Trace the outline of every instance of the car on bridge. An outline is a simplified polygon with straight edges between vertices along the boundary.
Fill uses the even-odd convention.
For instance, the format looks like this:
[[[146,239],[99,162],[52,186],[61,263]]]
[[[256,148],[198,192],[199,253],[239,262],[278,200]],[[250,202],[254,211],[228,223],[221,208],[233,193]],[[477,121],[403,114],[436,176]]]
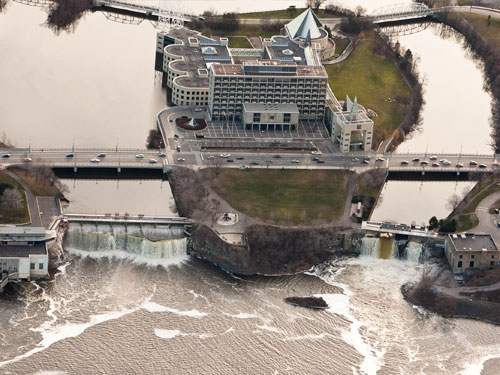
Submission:
[[[439,167],[440,165],[438,163],[434,163],[433,162],[432,167]]]
[[[99,158],[103,158],[107,155],[104,153],[100,153],[96,156]]]
[[[244,157],[243,156],[239,156],[235,159],[240,160],[244,160]]]
[[[475,166],[479,164],[475,161],[473,160],[469,162],[470,167],[471,166]]]
[[[9,158],[10,156],[10,154],[4,154],[3,153],[2,158]]]
[[[25,157],[27,158],[24,158],[24,162],[30,162],[33,160],[29,157]]]
[[[429,159],[432,161],[437,160],[437,156],[433,155],[434,156],[430,156]]]
[[[425,166],[429,164],[428,162],[424,160],[425,161],[421,161],[420,164],[421,166]]]
[[[164,152],[159,152],[158,154],[158,158],[159,157],[163,158],[166,157],[166,153]]]
[[[385,159],[383,157],[379,157],[375,160],[378,162],[383,162]]]
[[[458,163],[457,165],[456,163],[456,168],[463,168],[464,165],[462,163]]]
[[[143,159],[144,158],[144,154],[138,154],[134,157],[137,159]]]
[[[151,164],[156,164],[157,162],[157,160],[155,159],[150,159],[149,162]]]
[[[66,157],[70,158],[74,157],[74,153],[68,153],[67,152]]]
[[[101,160],[97,158],[92,158],[91,161],[93,163],[100,163]]]
[[[224,153],[225,154],[220,154],[220,157],[223,158],[229,158],[230,156],[230,154]]]
[[[404,160],[403,161],[402,160],[400,164],[403,165],[407,165],[410,163],[408,161]]]
[[[418,162],[421,160],[418,158],[413,158],[412,161],[414,162]]]
[[[227,159],[226,162],[230,162],[231,163],[235,161],[232,159]]]
[[[281,155],[273,155],[272,158],[281,158]]]
[[[301,162],[300,161],[296,159],[292,160],[291,159],[291,163],[297,164]]]
[[[482,168],[483,169],[488,167],[484,164],[479,164],[479,168]]]
[[[359,158],[355,157],[356,158],[352,158],[352,162],[358,162],[361,160]]]

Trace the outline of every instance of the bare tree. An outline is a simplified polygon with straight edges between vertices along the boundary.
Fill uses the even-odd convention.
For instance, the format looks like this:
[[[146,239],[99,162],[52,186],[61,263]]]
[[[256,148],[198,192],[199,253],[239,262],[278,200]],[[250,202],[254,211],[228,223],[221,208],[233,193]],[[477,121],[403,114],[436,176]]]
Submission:
[[[223,167],[223,165],[224,159],[223,159],[219,157],[215,157],[211,159],[209,159],[209,163],[213,169],[216,177],[220,177],[219,176]]]
[[[6,211],[14,210],[16,209],[20,209],[22,206],[22,196],[18,190],[13,188],[8,188],[6,189],[5,189],[1,197],[0,198],[0,207]]]
[[[447,208],[453,211],[454,210],[456,209],[462,200],[462,196],[461,198],[458,194],[455,193],[448,199],[447,204]]]

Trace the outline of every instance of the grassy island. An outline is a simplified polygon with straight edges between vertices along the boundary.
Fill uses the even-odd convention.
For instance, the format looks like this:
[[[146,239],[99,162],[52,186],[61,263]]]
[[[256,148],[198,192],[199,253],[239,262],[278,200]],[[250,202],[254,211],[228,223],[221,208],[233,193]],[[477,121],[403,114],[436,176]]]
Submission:
[[[410,100],[411,92],[403,77],[392,61],[374,53],[376,33],[372,32],[367,32],[364,39],[359,40],[354,50],[346,60],[337,64],[325,65],[329,78],[329,85],[339,100],[344,100],[347,94],[353,99],[357,95],[358,102],[367,108],[374,110],[379,115],[373,119],[375,123],[375,141],[387,138],[398,128],[404,117],[403,112],[395,97],[405,97]]]
[[[244,170],[232,169],[223,169],[218,178],[208,179],[211,186],[217,193],[235,209],[265,223],[285,225],[306,225],[330,223],[342,217],[346,200],[346,188],[351,172],[340,170],[293,170],[271,169],[248,169]],[[209,177],[209,171],[205,170],[205,175]]]
[[[18,208],[5,208],[0,199],[0,224],[20,224],[25,223],[30,221],[29,211],[27,205],[26,198],[24,190],[20,184],[12,178],[3,172],[0,171],[0,198],[6,190],[11,189],[15,189],[19,194],[20,199]]]

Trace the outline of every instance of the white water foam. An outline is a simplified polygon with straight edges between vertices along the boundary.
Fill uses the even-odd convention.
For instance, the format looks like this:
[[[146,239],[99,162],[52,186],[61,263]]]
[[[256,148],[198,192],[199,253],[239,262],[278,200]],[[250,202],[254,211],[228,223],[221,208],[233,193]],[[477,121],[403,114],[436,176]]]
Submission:
[[[145,264],[149,266],[162,266],[166,268],[170,266],[181,265],[189,259],[188,255],[183,255],[172,258],[152,258],[120,250],[98,251],[86,251],[69,247],[64,249],[71,253],[83,257],[87,257],[95,259],[110,258],[129,260],[136,264],[142,265]]]
[[[163,339],[170,339],[179,336],[193,336],[197,337],[201,339],[205,339],[210,338],[216,336],[212,334],[206,334],[188,333],[184,333],[179,330],[171,330],[161,329],[155,328],[154,331],[156,336],[157,336]]]
[[[223,315],[238,319],[260,319],[260,317],[254,314],[241,312],[242,313],[235,314],[225,313],[224,311]]]
[[[350,299],[353,294],[347,285],[334,280],[343,271],[343,267],[335,272],[333,272],[328,275],[315,275],[331,285],[342,289],[343,294],[317,294],[316,297],[321,297],[328,303],[329,307],[326,311],[342,316],[351,322],[349,330],[341,330],[341,335],[344,341],[355,348],[355,350],[363,356],[363,360],[360,366],[361,374],[374,375],[380,370],[384,363],[383,358],[386,351],[379,351],[365,342],[360,332],[360,328],[364,326],[364,323],[356,318],[351,311],[355,308],[350,303]],[[353,373],[356,373],[356,369],[353,368]]]
[[[276,327],[267,325],[257,325],[257,328],[271,332],[276,333],[285,333],[284,331]]]
[[[193,309],[188,311],[184,311],[173,308],[168,307],[149,301],[142,304],[140,307],[150,312],[169,312],[174,313],[181,316],[186,316],[196,318],[200,318],[204,317],[208,315],[208,313],[197,311],[199,310]]]
[[[89,328],[105,322],[118,319],[124,316],[135,312],[147,305],[155,292],[141,303],[131,308],[124,308],[116,311],[93,315],[91,315],[89,321],[85,323],[68,323],[61,325],[56,325],[57,319],[55,312],[58,308],[59,304],[53,298],[48,297],[50,307],[46,314],[52,319],[44,323],[39,327],[30,330],[38,332],[42,335],[42,339],[35,348],[25,353],[14,358],[0,363],[0,368],[7,365],[29,357],[48,348],[55,343],[65,339],[79,336]]]

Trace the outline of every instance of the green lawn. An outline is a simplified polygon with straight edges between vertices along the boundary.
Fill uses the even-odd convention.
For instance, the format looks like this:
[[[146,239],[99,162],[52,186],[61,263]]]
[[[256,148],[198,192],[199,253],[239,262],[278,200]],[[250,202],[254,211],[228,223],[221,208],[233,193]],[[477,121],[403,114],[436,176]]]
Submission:
[[[23,198],[22,208],[20,209],[5,211],[0,206],[0,224],[20,224],[25,223],[30,221],[29,212],[27,206],[26,198],[24,190],[20,184],[9,176],[2,172],[0,172],[0,197],[3,191],[8,188],[14,188],[18,190],[21,194]]]
[[[339,100],[344,100],[347,94],[352,99],[357,96],[358,102],[367,108],[372,109],[379,115],[373,119],[375,124],[375,142],[388,138],[399,125],[404,116],[398,105],[393,99],[398,95],[411,96],[411,92],[398,70],[391,61],[375,55],[372,50],[375,42],[371,40],[365,39],[359,42],[349,57],[341,63],[329,65],[325,65],[329,78],[329,83],[334,93]],[[367,33],[367,38],[374,38],[373,34]]]
[[[492,41],[500,48],[500,19],[496,18],[491,18],[489,27],[488,24],[488,17],[484,15],[472,14],[463,14],[469,23],[473,25],[476,30],[484,37]]]
[[[456,232],[461,232],[469,230],[475,227],[479,224],[479,220],[475,214],[471,213],[472,214],[467,214],[461,215],[456,219],[457,221],[457,227]]]
[[[294,12],[290,12],[286,9],[259,12],[239,13],[240,18],[245,19],[260,19],[266,17],[273,19],[292,19],[296,17],[302,13],[306,8],[297,8]],[[318,18],[337,18],[336,16],[328,13],[326,13],[324,9],[321,9],[317,12],[315,12]]]
[[[256,37],[260,36],[263,38],[269,38],[275,35],[279,35],[279,32],[269,32],[263,31],[260,25],[251,25],[241,24],[236,31],[226,31],[222,32],[222,31],[213,30],[206,28],[203,30],[197,30],[202,32],[202,34],[208,36],[208,37],[217,36],[229,37],[230,36],[239,36]]]
[[[339,55],[342,54],[342,53],[350,42],[350,40],[348,39],[335,39],[335,53]]]
[[[232,48],[253,48],[253,47],[246,37],[240,36],[229,36],[228,39],[229,47]]]
[[[286,225],[306,225],[322,223],[329,223],[341,217],[343,214],[346,197],[345,189],[350,172],[335,170],[292,170],[270,169],[251,169],[241,170],[228,168],[222,170],[221,175],[209,181],[215,191],[234,208],[258,220],[268,223]],[[209,177],[210,171],[204,170],[205,175]]]

